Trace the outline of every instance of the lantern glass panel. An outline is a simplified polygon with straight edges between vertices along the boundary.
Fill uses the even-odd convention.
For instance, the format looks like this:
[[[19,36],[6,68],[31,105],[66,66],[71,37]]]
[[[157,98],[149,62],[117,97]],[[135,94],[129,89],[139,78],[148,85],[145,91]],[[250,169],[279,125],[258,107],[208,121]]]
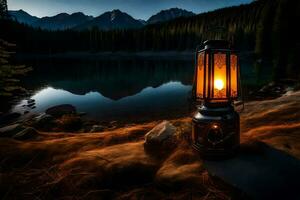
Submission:
[[[205,66],[206,66],[205,69],[206,69],[205,72],[205,94],[206,92],[205,97],[209,97],[209,84],[210,86],[209,81],[210,81],[209,78],[209,63],[210,65],[209,59],[209,55],[208,53],[204,54],[206,55]]]
[[[204,52],[200,53],[198,55],[197,61],[198,59],[197,68],[197,87],[196,85],[197,91],[197,97],[199,98],[203,98],[204,81]]]
[[[231,64],[230,71],[231,87],[231,96],[232,98],[236,98],[237,97],[238,89],[238,62],[237,55],[232,54],[230,57],[230,66]]]
[[[223,99],[227,97],[226,93],[227,89],[226,68],[226,54],[224,53],[215,53],[214,56],[214,69],[213,74],[214,78],[213,85],[213,98],[219,99]]]

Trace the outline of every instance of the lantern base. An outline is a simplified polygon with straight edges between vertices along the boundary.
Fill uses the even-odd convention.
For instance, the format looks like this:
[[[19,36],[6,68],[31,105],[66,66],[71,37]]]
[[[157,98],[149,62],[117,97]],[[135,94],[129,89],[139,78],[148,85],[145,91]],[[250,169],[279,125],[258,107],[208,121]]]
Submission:
[[[229,157],[234,155],[239,146],[240,142],[240,120],[239,115],[234,109],[232,105],[227,105],[223,107],[209,107],[206,105],[200,107],[196,113],[193,118],[192,136],[192,140],[193,146],[204,158],[209,159],[216,159]]]

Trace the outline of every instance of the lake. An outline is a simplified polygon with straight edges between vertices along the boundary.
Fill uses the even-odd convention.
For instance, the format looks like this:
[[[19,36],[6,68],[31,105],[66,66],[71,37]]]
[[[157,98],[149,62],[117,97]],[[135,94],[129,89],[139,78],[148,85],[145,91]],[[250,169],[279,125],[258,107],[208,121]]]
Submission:
[[[12,111],[19,112],[40,113],[53,106],[63,104],[71,104],[75,106],[78,112],[84,112],[88,118],[96,120],[115,120],[142,121],[147,119],[172,117],[183,115],[190,113],[190,101],[194,69],[193,55],[176,59],[172,58],[134,57],[98,59],[96,58],[62,58],[43,59],[39,58],[19,61],[35,68],[24,80],[25,87],[32,90],[32,96],[22,100],[12,107]],[[34,99],[36,103],[35,107],[31,108],[26,106],[27,103],[26,99]],[[247,69],[245,75],[247,78],[251,77],[251,72]]]
[[[127,119],[132,121],[145,119],[154,117],[159,118],[166,117],[172,115],[178,115],[189,112],[189,105],[188,100],[191,94],[194,67],[193,66],[193,59],[174,60],[162,59],[147,59],[133,57],[135,58],[123,58],[118,60],[112,59],[78,59],[74,58],[62,59],[37,59],[22,61],[35,69],[24,80],[25,87],[30,89],[34,92],[30,98],[35,100],[36,104],[33,109],[26,106],[27,101],[24,99],[17,103],[11,110],[23,113],[27,111],[31,113],[38,113],[43,112],[49,107],[62,104],[71,104],[75,106],[78,112],[85,112],[88,117],[97,120],[112,120]]]

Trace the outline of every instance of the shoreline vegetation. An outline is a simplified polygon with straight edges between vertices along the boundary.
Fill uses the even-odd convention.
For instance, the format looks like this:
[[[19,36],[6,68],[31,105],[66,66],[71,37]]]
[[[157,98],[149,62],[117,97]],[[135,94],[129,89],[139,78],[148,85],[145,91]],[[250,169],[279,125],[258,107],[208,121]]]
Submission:
[[[116,59],[120,60],[124,59],[137,58],[149,59],[153,60],[160,59],[158,60],[165,59],[186,60],[190,60],[194,59],[194,56],[195,52],[191,51],[151,51],[133,52],[125,51],[109,52],[111,51],[103,52],[92,52],[86,51],[84,52],[69,52],[48,54],[44,53],[40,54],[32,53],[20,53],[16,55],[17,60],[18,59],[36,59],[34,58],[43,59],[53,58],[64,59],[82,59],[80,58],[89,59],[103,59],[107,60],[112,59]]]
[[[196,50],[187,50],[185,51],[144,51],[138,52],[122,51],[110,52],[112,51],[102,52],[91,52],[87,51],[81,52],[75,52],[53,53],[47,53],[49,54],[43,53],[39,54],[35,53],[17,53],[16,56],[17,59],[25,60],[28,59],[36,59],[34,58],[43,59],[53,58],[64,59],[104,59],[102,60],[116,59],[120,60],[125,59],[138,58],[156,60],[165,60],[163,59],[170,60],[168,59],[177,60],[194,60]],[[249,57],[254,57],[255,53],[254,51],[245,51],[239,52],[240,58]]]
[[[53,126],[53,119],[64,128],[72,128],[78,117],[70,113],[74,112],[73,107],[65,107],[64,113],[68,111],[69,115],[62,115],[62,109],[48,109],[48,116],[41,117],[29,126],[29,122],[13,124],[5,129],[1,128],[0,151],[1,163],[1,193],[3,198],[18,198],[23,197],[48,199],[58,195],[65,198],[72,198],[77,197],[83,199],[112,198],[121,199],[140,198],[153,199],[170,197],[175,199],[200,198],[206,197],[213,198],[230,199],[251,198],[251,194],[243,192],[239,186],[234,187],[220,178],[210,174],[205,163],[190,146],[191,118],[187,117],[172,119],[168,121],[158,120],[137,124],[129,124],[119,127],[110,124],[111,127],[93,127],[94,131],[77,133],[73,131],[52,130],[51,132],[41,129],[41,125]],[[241,149],[238,156],[260,155],[266,144],[269,148],[280,150],[286,156],[290,156],[300,159],[300,138],[298,132],[300,125],[300,109],[299,104],[300,92],[289,91],[280,97],[271,100],[253,101],[246,103],[244,112],[241,113]],[[294,195],[293,191],[278,191],[281,195],[285,194]],[[155,138],[155,141],[149,141],[149,138]],[[160,137],[168,139],[160,140]],[[258,184],[261,180],[256,180]]]

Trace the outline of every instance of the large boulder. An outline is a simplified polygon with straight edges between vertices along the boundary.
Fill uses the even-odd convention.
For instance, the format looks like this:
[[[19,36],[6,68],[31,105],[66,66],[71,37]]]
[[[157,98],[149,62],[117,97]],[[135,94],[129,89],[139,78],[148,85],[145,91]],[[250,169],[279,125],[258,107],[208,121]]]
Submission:
[[[48,108],[45,113],[54,117],[60,117],[64,115],[71,114],[76,114],[76,108],[73,106],[69,104],[64,104],[60,105]]]
[[[22,125],[18,124],[14,124],[12,125],[11,125],[0,128],[0,137],[12,137],[16,134],[25,129]]]
[[[154,127],[154,128],[145,135],[145,139],[144,146],[146,152],[151,153],[159,153],[156,155],[162,155],[166,153],[168,153],[176,147],[178,143],[178,140],[176,134],[176,127],[174,127],[171,123],[167,121],[163,121],[163,122]]]

